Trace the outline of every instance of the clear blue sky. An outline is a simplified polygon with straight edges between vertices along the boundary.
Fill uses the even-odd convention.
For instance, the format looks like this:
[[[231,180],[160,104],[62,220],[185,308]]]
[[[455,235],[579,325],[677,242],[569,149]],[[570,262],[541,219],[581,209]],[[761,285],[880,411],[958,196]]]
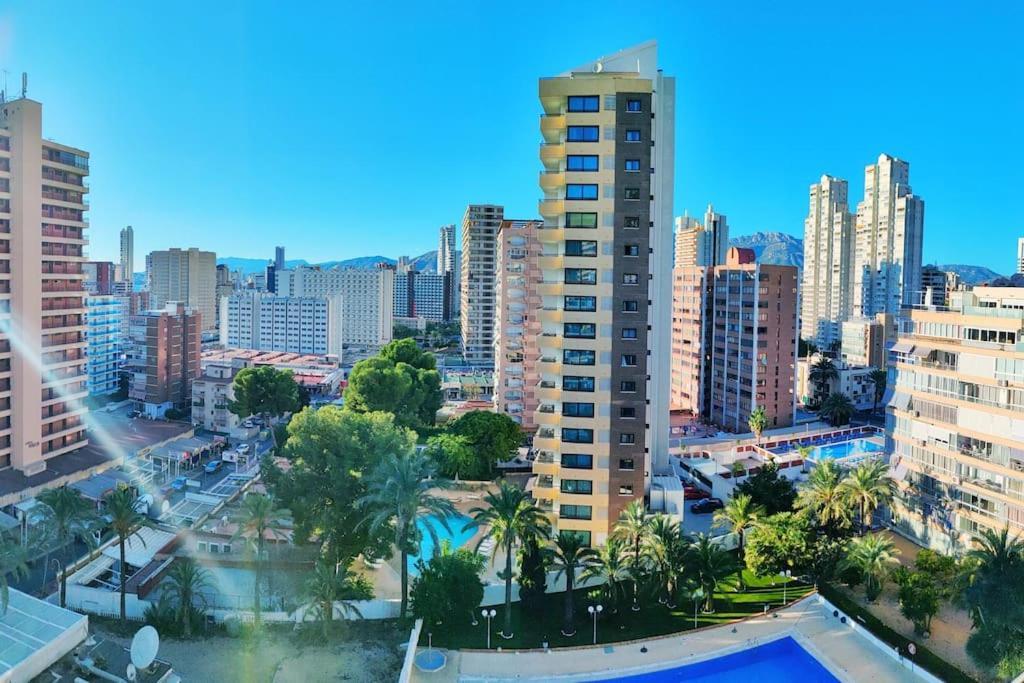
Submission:
[[[0,4],[0,64],[13,91],[28,70],[29,96],[44,102],[46,135],[92,152],[91,257],[116,258],[117,230],[130,222],[136,229],[136,270],[149,249],[194,245],[225,255],[271,258],[275,244],[287,244],[289,258],[323,260],[365,255],[415,255],[436,247],[437,226],[458,221],[467,202],[503,203],[512,218],[536,215],[538,119],[537,78],[654,37],[665,71],[678,77],[676,212],[700,213],[709,200],[728,216],[734,235],[769,230],[801,234],[809,184],[825,172],[849,179],[854,203],[862,193],[863,168],[884,151],[910,161],[912,187],[926,199],[925,260],[986,265],[1002,273],[1012,270],[1016,237],[1024,232],[1024,205],[1017,194],[1024,185],[1024,47],[1024,10],[1019,3],[894,2],[828,3],[744,2],[588,3],[367,2],[285,11],[285,3],[215,2],[134,3],[6,1]]]

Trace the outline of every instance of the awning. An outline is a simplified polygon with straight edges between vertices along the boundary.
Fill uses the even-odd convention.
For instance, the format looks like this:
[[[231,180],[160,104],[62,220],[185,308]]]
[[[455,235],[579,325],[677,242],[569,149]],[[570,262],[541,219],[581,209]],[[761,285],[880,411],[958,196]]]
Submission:
[[[917,345],[912,349],[911,355],[920,358],[925,358],[936,350],[932,348],[927,346]]]
[[[142,527],[125,542],[125,560],[127,564],[136,567],[143,567],[153,560],[154,556],[175,539],[175,534],[148,527]],[[116,560],[120,560],[119,547],[116,543],[103,549],[103,555]]]
[[[895,392],[889,405],[897,410],[906,411],[909,407],[911,399],[911,395],[901,392]]]
[[[909,353],[914,349],[914,345],[908,342],[899,342],[892,347],[890,351],[897,353],[901,353],[905,354]]]
[[[890,478],[897,482],[905,480],[908,472],[908,468],[904,463],[900,462],[896,466],[889,469],[888,474]]]

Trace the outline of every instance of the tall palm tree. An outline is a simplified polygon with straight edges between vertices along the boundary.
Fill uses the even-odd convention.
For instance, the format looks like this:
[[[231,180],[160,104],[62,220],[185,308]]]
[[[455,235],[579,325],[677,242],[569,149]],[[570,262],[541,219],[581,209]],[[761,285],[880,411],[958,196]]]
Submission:
[[[768,425],[768,418],[764,406],[757,406],[751,413],[748,419],[748,426],[755,437],[755,441],[759,442],[764,431]]]
[[[42,523],[47,535],[55,541],[60,556],[61,572],[60,580],[59,603],[61,607],[65,607],[68,551],[73,541],[78,540],[83,542],[91,548],[94,544],[93,532],[97,526],[98,520],[92,504],[82,496],[78,490],[65,485],[45,490],[36,498],[42,505]]]
[[[105,497],[105,512],[110,521],[110,527],[117,536],[118,540],[120,562],[119,567],[120,583],[119,587],[120,597],[120,618],[122,622],[126,621],[126,584],[128,577],[125,546],[129,539],[136,535],[141,527],[147,524],[147,520],[138,510],[138,497],[134,490],[127,487],[119,487]],[[144,541],[140,535],[139,540],[144,546]]]
[[[829,424],[835,427],[847,425],[855,412],[855,408],[851,400],[846,394],[840,393],[833,393],[823,400],[819,409],[819,416],[826,420]]]
[[[1021,585],[1024,580],[1024,541],[1020,536],[1010,537],[1008,525],[1001,530],[983,529],[975,540],[976,546],[966,553],[959,599],[967,609],[976,628],[991,624],[995,626],[1008,623],[1021,624],[1021,609],[1019,600],[1007,599],[1007,586]]]
[[[634,603],[633,610],[639,609],[639,584],[643,577],[643,562],[642,545],[649,532],[651,517],[647,512],[642,499],[631,501],[623,510],[613,530],[613,535],[622,539],[628,546],[632,562],[632,574]]]
[[[566,577],[566,588],[564,602],[563,625],[561,632],[566,637],[574,636],[576,632],[574,621],[574,593],[576,573],[578,569],[584,569],[592,563],[596,556],[595,551],[585,544],[580,534],[576,533],[563,531],[555,538],[552,549],[552,568],[556,570],[557,575],[564,573]]]
[[[721,588],[732,586],[740,568],[736,557],[713,542],[708,534],[698,534],[691,544],[688,553],[688,561],[694,581],[704,597],[704,613],[714,612],[714,593]]]
[[[448,519],[456,513],[451,500],[432,494],[432,490],[449,488],[451,484],[447,479],[437,478],[436,465],[423,451],[405,454],[385,456],[367,478],[367,493],[357,501],[357,505],[367,510],[366,522],[373,534],[390,527],[394,534],[394,544],[401,554],[401,597],[400,618],[405,619],[408,599],[408,558],[410,553],[419,554],[421,535],[419,522],[430,516],[436,519],[446,531],[450,531]],[[435,548],[441,547],[434,524],[424,523],[423,527],[432,540]]]
[[[536,506],[524,491],[502,481],[498,491],[489,493],[483,498],[487,506],[475,507],[470,510],[471,519],[466,528],[486,529],[480,541],[490,538],[503,549],[505,556],[505,568],[500,576],[505,582],[505,603],[503,637],[509,638],[513,637],[511,601],[514,547],[532,541],[538,541],[548,538],[550,531],[550,524],[543,510]]]
[[[878,507],[890,503],[893,497],[891,483],[888,473],[888,466],[883,460],[876,459],[866,461],[847,474],[840,484],[841,495],[851,504],[855,505],[859,511],[861,531],[861,536],[865,533],[874,512]]]
[[[14,580],[27,578],[28,572],[26,553],[18,541],[5,534],[0,533],[0,615],[6,614],[9,601],[9,588],[8,581],[11,576]]]
[[[811,515],[819,526],[833,532],[848,526],[851,520],[848,496],[842,486],[843,470],[834,460],[826,459],[814,465],[807,479],[799,488],[796,507],[806,515]]]
[[[888,377],[887,371],[883,369],[874,369],[869,374],[868,379],[873,385],[873,413],[877,413],[878,405],[881,400],[884,396],[887,387]]]
[[[830,394],[828,384],[838,378],[838,372],[832,359],[825,356],[820,356],[811,366],[808,377],[815,386],[817,396],[826,396]]]
[[[627,555],[623,542],[616,538],[610,538],[603,546],[597,549],[592,562],[585,567],[581,575],[581,580],[586,581],[592,578],[600,579],[602,594],[610,610],[615,611],[625,593],[625,585],[632,577],[632,573],[627,561]]]
[[[765,516],[765,511],[764,507],[755,503],[749,494],[739,493],[732,496],[724,507],[714,513],[713,518],[713,526],[726,529],[731,533],[737,534],[738,540],[738,553],[741,560],[744,554],[744,530]]]
[[[167,588],[173,601],[177,606],[177,613],[184,638],[190,638],[192,634],[191,630],[194,613],[198,612],[202,615],[207,605],[207,600],[203,590],[212,588],[211,578],[209,572],[197,564],[192,558],[184,557],[175,561],[167,575]]]
[[[254,622],[257,627],[261,624],[261,608],[262,570],[265,559],[266,540],[285,540],[290,526],[291,512],[285,509],[278,508],[271,496],[259,494],[249,494],[243,500],[235,520],[237,527],[232,540],[245,539],[251,544],[249,549],[255,552],[254,611]]]
[[[678,521],[668,515],[658,514],[651,519],[649,532],[644,540],[644,553],[658,581],[659,588],[665,594],[658,601],[663,602],[674,608],[676,590],[679,576],[684,569],[684,560],[686,545],[683,539]]]
[[[847,555],[839,565],[841,569],[848,569],[852,568],[858,570],[864,579],[866,596],[868,600],[873,602],[881,592],[883,584],[891,567],[898,562],[896,557],[899,553],[891,539],[878,534],[854,539],[851,543]]]
[[[322,624],[324,638],[328,636],[334,617],[348,618],[352,616],[362,618],[361,612],[352,602],[344,597],[349,585],[349,577],[345,566],[332,564],[321,557],[317,561],[313,571],[307,579],[304,589],[308,601],[305,615],[311,615]]]

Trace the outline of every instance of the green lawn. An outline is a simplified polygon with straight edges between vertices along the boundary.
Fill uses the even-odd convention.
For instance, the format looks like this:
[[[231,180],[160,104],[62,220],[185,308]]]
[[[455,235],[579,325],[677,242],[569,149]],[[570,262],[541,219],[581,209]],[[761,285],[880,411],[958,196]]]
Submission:
[[[552,647],[590,645],[593,641],[593,620],[587,612],[589,588],[575,591],[575,623],[577,631],[574,637],[565,637],[560,634],[565,594],[550,594],[542,609],[526,614],[518,602],[512,603],[513,639],[505,640],[497,635],[503,623],[504,605],[494,606],[497,614],[493,621],[491,646],[516,649],[539,648],[545,640]],[[599,644],[664,635],[694,629],[694,603],[682,604],[673,610],[649,600],[639,612],[632,612],[628,604],[620,608],[617,614],[611,614],[607,608],[598,619],[597,634]],[[762,613],[766,604],[771,608],[782,606],[783,590],[781,580],[773,587],[770,579],[759,579],[745,572],[743,576],[748,588],[743,592],[726,591],[716,594],[714,614],[702,614],[698,611],[696,624],[697,628],[726,623]],[[433,632],[433,646],[455,649],[486,648],[486,622],[478,614],[476,627],[468,620],[453,624],[424,625],[420,644],[427,645],[428,632]],[[792,580],[786,591],[786,602],[791,602],[811,592],[814,587]]]

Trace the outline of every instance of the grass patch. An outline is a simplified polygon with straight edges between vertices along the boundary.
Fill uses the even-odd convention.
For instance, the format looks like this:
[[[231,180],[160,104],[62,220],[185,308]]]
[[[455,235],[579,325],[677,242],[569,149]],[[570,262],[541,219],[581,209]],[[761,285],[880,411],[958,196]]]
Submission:
[[[587,612],[589,589],[574,590],[576,635],[568,637],[561,635],[564,603],[564,593],[550,594],[540,609],[527,612],[517,601],[512,604],[513,639],[506,640],[498,635],[504,622],[504,605],[495,606],[498,615],[492,621],[491,647],[509,649],[540,648],[545,641],[552,647],[583,646],[593,644],[593,620]],[[648,599],[637,613],[632,611],[628,601],[614,614],[607,607],[597,620],[597,643],[608,643],[654,637],[695,629],[693,602],[685,602],[673,610]],[[705,614],[697,611],[696,628],[725,624],[763,613],[766,604],[771,609],[782,606],[784,592],[781,578],[773,586],[771,579],[759,579],[744,571],[747,588],[744,592],[726,591],[715,593],[715,613]],[[420,644],[426,646],[428,633],[433,633],[433,646],[454,649],[483,649],[487,647],[486,621],[476,612],[476,626],[468,619],[453,624],[423,625]],[[814,587],[792,580],[785,591],[787,605],[810,593]]]

